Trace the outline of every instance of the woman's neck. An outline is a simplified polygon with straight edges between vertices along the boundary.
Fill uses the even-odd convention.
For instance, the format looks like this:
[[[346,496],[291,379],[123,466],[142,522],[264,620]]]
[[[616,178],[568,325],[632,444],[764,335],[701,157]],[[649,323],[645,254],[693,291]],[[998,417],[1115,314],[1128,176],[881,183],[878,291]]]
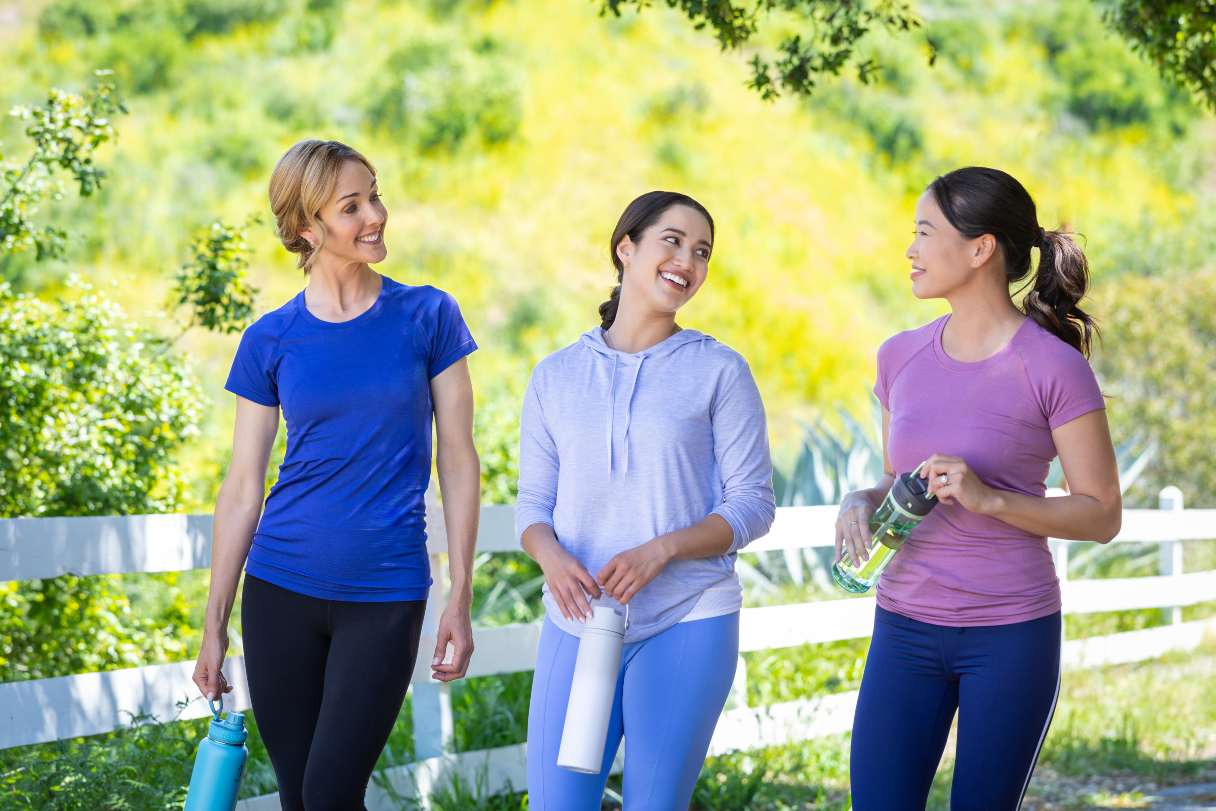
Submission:
[[[983,360],[1001,350],[1011,339],[1026,317],[1014,304],[1006,287],[974,285],[948,297],[951,308],[951,315],[942,336],[943,346],[951,357],[963,361]]]
[[[363,262],[334,266],[325,265],[318,262],[310,269],[308,285],[305,292],[306,302],[313,309],[340,316],[363,311],[378,297],[382,282],[379,275]]]
[[[610,347],[622,352],[633,353],[642,351],[658,344],[681,329],[676,323],[674,313],[649,314],[632,312],[625,308],[619,306],[617,316],[610,327],[605,333],[605,339]]]

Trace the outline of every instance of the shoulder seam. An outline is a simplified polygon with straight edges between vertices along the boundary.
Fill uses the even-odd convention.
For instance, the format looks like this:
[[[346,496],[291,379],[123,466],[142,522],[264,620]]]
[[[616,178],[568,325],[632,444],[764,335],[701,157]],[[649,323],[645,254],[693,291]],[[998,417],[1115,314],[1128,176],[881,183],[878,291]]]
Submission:
[[[930,347],[934,339],[934,334],[931,329],[928,336],[928,340],[923,340],[918,348],[906,357],[903,363],[890,376],[887,387],[887,391],[890,391],[898,377],[907,366],[920,354],[928,347]]]

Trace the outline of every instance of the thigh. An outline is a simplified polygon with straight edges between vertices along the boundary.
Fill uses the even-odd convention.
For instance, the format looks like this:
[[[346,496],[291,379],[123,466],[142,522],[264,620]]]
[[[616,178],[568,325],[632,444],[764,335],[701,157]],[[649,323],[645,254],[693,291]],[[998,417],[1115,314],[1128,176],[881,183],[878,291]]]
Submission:
[[[619,680],[611,716],[601,771],[597,774],[583,774],[559,767],[557,761],[580,639],[564,632],[547,619],[542,629],[530,701],[527,750],[527,782],[530,808],[534,811],[599,811],[604,788],[621,739],[621,692]]]
[[[957,751],[951,806],[955,811],[1011,811],[1019,807],[1052,718],[1059,689],[1061,638],[1061,617],[1057,615],[1010,625],[967,630],[965,648],[960,651],[961,678]]]
[[[327,661],[323,699],[304,782],[305,805],[309,811],[346,811],[363,807],[363,798],[371,773],[397,718],[413,672],[426,603],[422,600],[373,603],[331,601],[333,638]]]
[[[739,613],[727,615],[678,624],[643,642],[626,663],[622,693],[625,751],[623,786],[624,807],[665,811],[686,811],[716,726],[733,682],[738,659]]]
[[[958,703],[958,684],[945,668],[939,628],[878,609],[857,703],[851,741],[850,778],[853,806],[856,811],[923,811]]]
[[[292,592],[246,574],[241,609],[241,621],[245,664],[254,715],[276,775],[282,807],[294,811],[303,809],[303,782],[314,730],[322,703],[325,668],[330,642],[327,629],[325,601]]]

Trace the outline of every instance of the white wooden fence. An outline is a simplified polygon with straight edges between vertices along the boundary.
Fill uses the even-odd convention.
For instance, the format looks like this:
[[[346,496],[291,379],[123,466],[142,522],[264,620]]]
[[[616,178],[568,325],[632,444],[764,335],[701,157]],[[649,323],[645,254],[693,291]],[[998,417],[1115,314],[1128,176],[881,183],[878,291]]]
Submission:
[[[1151,542],[1160,544],[1159,576],[1068,581],[1067,562],[1072,543],[1052,541],[1067,614],[1157,608],[1164,610],[1168,624],[1152,629],[1067,641],[1063,649],[1066,667],[1086,667],[1156,658],[1167,651],[1196,648],[1206,634],[1216,632],[1216,619],[1181,622],[1181,607],[1216,599],[1216,570],[1183,573],[1184,542],[1216,538],[1216,510],[1183,510],[1182,493],[1173,487],[1162,490],[1159,510],[1126,510],[1118,542]],[[209,567],[212,518],[200,515],[149,515],[145,516],[20,519],[0,519],[0,582],[45,578],[68,573],[81,575],[182,571]],[[168,719],[177,713],[176,701],[195,696],[192,661],[0,685],[0,749],[103,733],[123,727],[137,711]],[[487,790],[524,789],[524,744],[453,754],[453,725],[448,686],[429,680],[429,660],[448,588],[442,516],[431,508],[429,549],[434,577],[411,694],[417,762],[390,770],[384,775],[400,794],[425,800],[431,789],[459,773],[470,781],[481,777]],[[742,664],[731,701],[716,727],[711,753],[787,743],[849,730],[857,691],[755,708],[749,707]],[[744,609],[741,618],[741,649],[746,652],[869,637],[873,620],[874,598],[856,598]],[[532,670],[539,634],[539,624],[474,629],[476,649],[468,676],[482,676]],[[781,507],[771,533],[744,553],[832,546],[835,507]],[[518,552],[513,535],[513,507],[489,506],[482,509],[479,552]],[[235,689],[225,705],[242,710],[250,705],[241,657],[228,658],[224,669]],[[276,794],[241,802],[241,811],[269,811],[278,807]],[[372,810],[392,808],[385,793],[373,786],[367,801]],[[195,698],[180,718],[200,718],[209,712],[203,700]]]

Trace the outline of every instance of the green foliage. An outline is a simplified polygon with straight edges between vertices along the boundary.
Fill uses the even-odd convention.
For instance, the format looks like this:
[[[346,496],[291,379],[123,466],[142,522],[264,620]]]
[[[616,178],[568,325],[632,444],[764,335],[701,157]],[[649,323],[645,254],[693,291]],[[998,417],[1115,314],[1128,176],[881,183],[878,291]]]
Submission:
[[[1192,91],[1211,108],[1216,109],[1216,2],[1208,0],[1117,0],[1107,12],[1107,19],[1111,26],[1129,40],[1135,49],[1152,61],[1163,73]]]
[[[175,277],[176,304],[189,306],[192,311],[190,325],[197,323],[210,331],[230,333],[242,331],[252,318],[257,290],[248,283],[246,276],[250,247],[245,239],[249,226],[261,220],[252,217],[243,226],[233,227],[218,219],[202,234],[197,237],[192,247],[193,257],[184,264]]]
[[[0,774],[0,786],[5,792],[4,808],[34,811],[77,811],[81,809],[113,809],[117,811],[138,811],[151,808],[178,809],[183,807],[195,747],[201,734],[206,734],[201,723],[160,723],[149,715],[133,718],[129,731],[99,739],[88,738],[63,741],[0,755],[12,768]]]
[[[504,675],[465,679],[455,684],[451,695],[453,716],[464,720],[454,730],[456,751],[471,751],[498,747],[525,741],[527,737],[527,722],[533,673],[529,671]]]
[[[377,88],[371,94],[365,113],[373,124],[407,140],[424,152],[454,152],[467,142],[479,142],[485,147],[509,141],[520,127],[521,111],[519,94],[498,43],[487,38],[474,43],[472,47],[451,41],[422,41],[409,44],[391,53],[385,63]]]
[[[57,0],[44,8],[39,18],[39,32],[44,39],[53,42],[73,41],[78,43],[94,63],[110,66],[133,93],[146,94],[172,87],[179,78],[189,43],[201,37],[221,35],[251,24],[271,21],[286,11],[289,0],[95,0]]]
[[[47,225],[40,229],[33,222],[43,198],[62,195],[55,177],[57,171],[68,172],[76,183],[81,197],[90,196],[97,190],[106,173],[93,162],[97,148],[116,137],[111,117],[126,110],[106,72],[98,71],[96,84],[80,96],[54,87],[50,90],[46,103],[39,107],[16,106],[10,114],[26,123],[25,134],[33,143],[33,151],[23,164],[3,166],[3,184],[0,188],[0,260],[17,253],[33,250],[38,260],[62,256],[68,234],[62,229]]]
[[[244,25],[272,20],[287,10],[288,0],[56,0],[44,8],[39,18],[39,31],[46,38],[94,38],[126,31],[150,18],[163,21],[172,21],[174,29],[187,39],[209,34],[222,34]],[[317,5],[331,5],[340,0],[310,0]]]
[[[174,511],[182,488],[181,474],[171,465],[173,452],[194,434],[201,409],[199,386],[175,355],[147,350],[163,346],[162,339],[132,324],[117,306],[82,282],[74,282],[81,294],[52,303],[0,287],[0,383],[0,512],[4,516],[75,515],[117,515]]]
[[[780,3],[769,0],[752,5],[732,1],[707,3],[702,0],[667,0],[667,5],[684,13],[698,30],[710,28],[724,50],[736,50],[753,45],[764,27],[765,17],[779,10],[793,17],[800,32],[783,35],[772,52],[753,53],[750,62],[752,75],[748,85],[769,101],[785,93],[801,96],[811,96],[823,76],[836,76],[847,66],[855,63],[858,79],[867,83],[878,65],[873,59],[857,59],[858,44],[875,28],[906,32],[920,27],[921,20],[904,0],[871,0],[855,3],[838,3],[821,0],[789,0]],[[623,7],[635,6],[640,10],[650,4],[644,0],[603,0],[603,11],[619,18]]]
[[[847,738],[833,737],[789,746],[773,747],[747,752],[736,752],[709,758],[703,767],[694,790],[692,808],[698,811],[734,811],[741,808],[750,811],[799,811],[810,808],[837,811],[848,809]]]
[[[1046,95],[1045,102],[1053,109],[1082,122],[1093,132],[1131,126],[1160,130],[1172,137],[1182,133],[1194,114],[1194,108],[1184,94],[1160,79],[1156,72],[1133,52],[1126,41],[1111,33],[1101,22],[1100,12],[1092,3],[1071,2],[1058,4],[1051,8],[1031,7],[1024,11],[1015,29],[1031,39],[1041,42],[1046,52],[1049,66],[1058,80]]]
[[[206,735],[208,719],[184,721],[136,715],[125,728],[111,733],[0,752],[0,803],[5,809],[37,811],[143,811],[147,809],[182,809],[198,742]],[[254,718],[246,712],[249,756],[241,787],[242,797],[256,796],[275,791],[274,776]],[[186,703],[178,702],[179,713]]]
[[[788,701],[813,698],[859,687],[869,642],[867,638],[746,653],[748,705],[753,707]]]
[[[175,355],[147,350],[161,345],[161,340],[131,325],[116,305],[79,283],[81,295],[50,303],[0,287],[0,408],[0,516],[119,515],[175,511],[184,483],[173,463],[174,452],[196,431],[201,397],[196,383]],[[177,657],[185,652],[171,631],[178,617],[169,615],[157,620],[132,617],[129,602],[110,578],[70,576],[3,586],[3,610],[0,614],[0,681],[34,678],[138,664],[146,656]]]
[[[1216,389],[1204,382],[1216,378],[1216,280],[1216,268],[1189,273],[1144,277],[1124,275],[1099,290],[1103,320],[1103,338],[1093,358],[1109,400],[1109,410],[1113,433],[1126,436],[1135,432],[1155,443],[1158,451],[1136,486],[1129,493],[1129,502],[1155,507],[1157,492],[1168,484],[1182,488],[1188,506],[1216,506],[1216,466],[1210,450],[1216,446]]]

